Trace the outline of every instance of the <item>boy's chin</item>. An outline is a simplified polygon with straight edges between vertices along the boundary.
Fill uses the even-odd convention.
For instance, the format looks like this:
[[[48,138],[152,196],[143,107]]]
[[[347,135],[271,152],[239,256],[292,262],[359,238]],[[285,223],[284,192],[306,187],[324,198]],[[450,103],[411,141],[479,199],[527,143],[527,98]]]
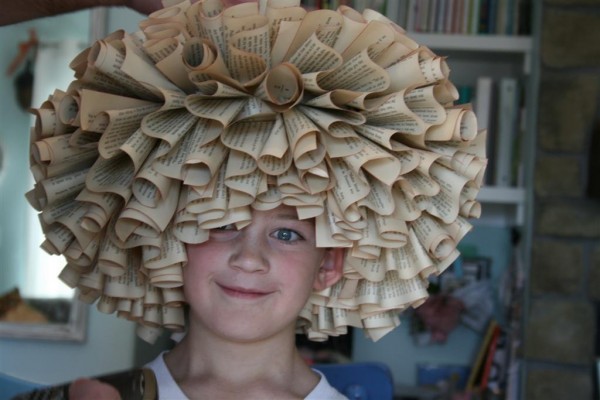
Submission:
[[[217,323],[210,324],[204,328],[212,331],[217,336],[228,341],[237,343],[246,344],[261,342],[273,338],[290,335],[294,337],[296,323],[295,319],[292,321],[275,321],[270,318],[262,318],[245,314],[245,316],[241,315],[232,315],[227,317],[223,316]]]

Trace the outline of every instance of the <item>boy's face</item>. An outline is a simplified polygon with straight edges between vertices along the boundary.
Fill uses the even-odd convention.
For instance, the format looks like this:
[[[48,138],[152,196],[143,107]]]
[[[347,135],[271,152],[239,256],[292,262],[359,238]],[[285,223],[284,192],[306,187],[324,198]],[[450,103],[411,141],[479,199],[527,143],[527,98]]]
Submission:
[[[313,290],[322,290],[336,282],[342,275],[343,249],[325,249],[316,247],[314,220],[298,220],[295,209],[287,206],[281,206],[269,211],[253,211],[252,223],[239,231],[232,225],[212,230],[208,241],[198,245],[187,245],[188,264],[184,269],[184,289],[190,308],[191,325],[200,324],[203,330],[238,341],[249,341],[263,339],[288,330],[294,331],[296,318]]]

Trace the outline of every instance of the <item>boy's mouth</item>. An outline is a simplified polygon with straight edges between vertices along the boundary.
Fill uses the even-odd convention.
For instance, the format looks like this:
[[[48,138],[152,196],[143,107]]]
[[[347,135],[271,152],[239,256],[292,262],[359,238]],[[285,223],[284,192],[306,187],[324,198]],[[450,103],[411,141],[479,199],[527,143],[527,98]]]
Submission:
[[[268,295],[270,292],[262,291],[257,289],[240,287],[236,286],[227,286],[218,284],[221,290],[229,296],[236,298],[245,299],[257,299]]]

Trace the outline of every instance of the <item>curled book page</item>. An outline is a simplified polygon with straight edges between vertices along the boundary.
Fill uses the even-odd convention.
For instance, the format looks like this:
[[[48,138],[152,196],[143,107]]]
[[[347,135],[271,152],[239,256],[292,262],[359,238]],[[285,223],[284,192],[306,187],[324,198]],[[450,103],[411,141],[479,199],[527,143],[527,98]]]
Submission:
[[[345,5],[336,10],[305,11],[298,0],[251,2],[227,8],[219,1],[172,1],[143,21],[138,32],[117,31],[92,44],[70,63],[75,78],[68,88],[59,88],[33,112],[35,123],[31,130],[31,170],[36,182],[26,198],[39,213],[44,236],[43,250],[67,258],[60,280],[79,289],[81,301],[95,303],[99,310],[140,323],[138,334],[146,340],[155,340],[161,328],[184,330],[183,272],[187,265],[186,245],[208,241],[209,230],[233,223],[240,230],[252,222],[252,210],[269,210],[283,204],[296,208],[299,219],[314,218],[317,246],[345,248],[343,279],[324,291],[313,293],[298,318],[297,329],[315,341],[346,333],[349,326],[362,328],[375,341],[399,325],[398,313],[425,302],[429,275],[441,273],[458,257],[457,244],[471,228],[468,219],[482,214],[477,198],[486,165],[486,131],[480,130],[470,105],[453,105],[458,98],[446,59],[412,40],[403,29],[373,10],[357,11]]]

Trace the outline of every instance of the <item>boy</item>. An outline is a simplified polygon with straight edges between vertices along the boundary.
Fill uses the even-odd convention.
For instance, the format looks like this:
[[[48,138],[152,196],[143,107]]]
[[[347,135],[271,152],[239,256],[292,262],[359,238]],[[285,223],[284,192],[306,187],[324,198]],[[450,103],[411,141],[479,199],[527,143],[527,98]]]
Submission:
[[[315,340],[345,333],[348,326],[360,327],[375,341],[399,324],[397,312],[424,302],[428,275],[442,272],[457,256],[456,244],[471,227],[465,219],[480,214],[475,198],[485,168],[485,141],[468,106],[451,106],[457,95],[444,60],[404,35],[403,30],[381,15],[367,10],[362,15],[349,7],[305,12],[296,1],[276,2],[252,3],[225,8],[216,0],[191,3],[186,1],[157,12],[139,25],[143,31],[131,36],[118,31],[93,46],[70,63],[78,78],[66,93],[56,93],[39,109],[32,153],[39,182],[27,198],[41,210],[47,239],[43,248],[66,256],[69,262],[60,278],[80,288],[86,301],[98,301],[98,309],[140,322],[147,339],[159,325],[183,330],[182,302],[190,305],[186,336],[175,348],[150,364],[158,379],[161,397],[254,398],[339,398],[324,378],[305,365],[294,346],[294,332],[303,332]],[[96,389],[107,398],[112,388],[84,379],[71,385],[73,398],[83,392],[88,399]]]
[[[321,291],[335,283],[342,276],[343,248],[324,249],[316,247],[314,220],[298,220],[295,209],[285,205],[268,211],[252,211],[252,223],[239,231],[232,225],[211,230],[209,240],[201,244],[188,245],[188,263],[184,271],[184,290],[189,309],[188,330],[185,336],[170,352],[162,354],[149,365],[157,377],[160,399],[167,399],[237,399],[241,396],[248,399],[285,399],[289,398],[324,399],[345,398],[329,385],[324,377],[308,367],[296,350],[295,337],[297,316],[314,290]],[[74,383],[70,390],[70,399],[119,398],[114,389],[97,381],[81,380]]]

